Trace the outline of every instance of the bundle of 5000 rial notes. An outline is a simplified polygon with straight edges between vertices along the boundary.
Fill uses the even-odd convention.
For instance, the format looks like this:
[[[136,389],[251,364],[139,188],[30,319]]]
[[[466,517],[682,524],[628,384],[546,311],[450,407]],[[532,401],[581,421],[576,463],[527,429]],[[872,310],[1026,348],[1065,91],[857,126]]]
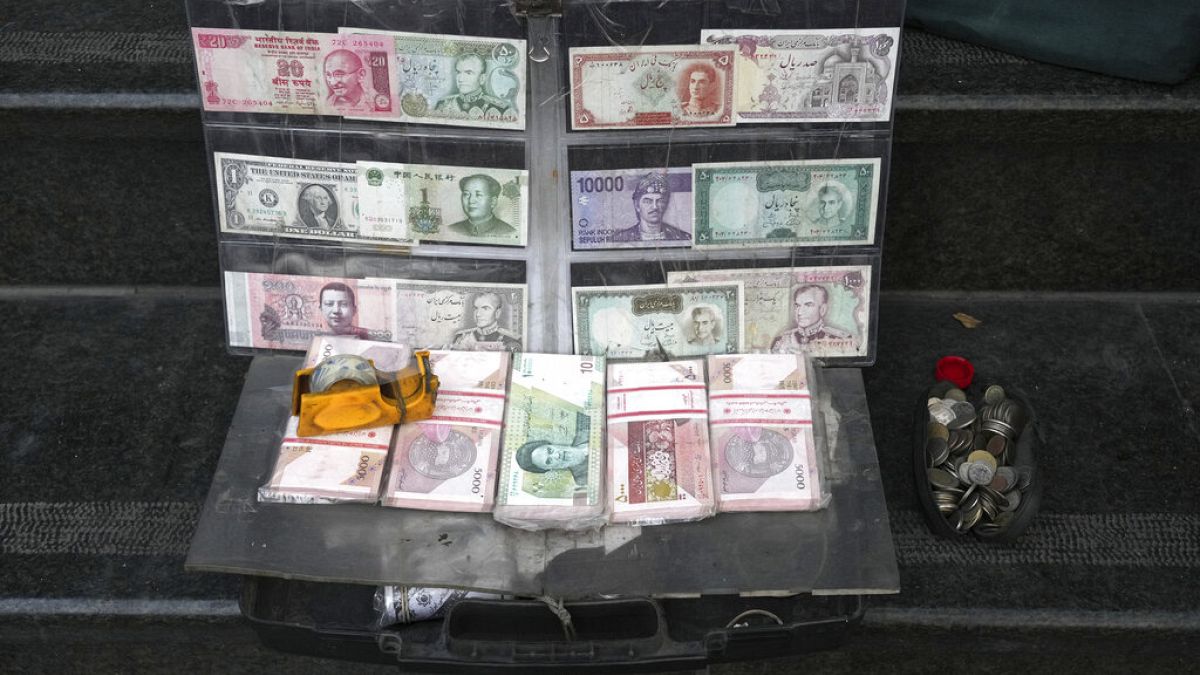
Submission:
[[[608,364],[607,427],[611,511],[610,522],[644,525],[702,519],[715,513],[707,421],[708,413],[703,360]]]
[[[718,511],[775,511],[816,510],[824,507],[829,501],[816,450],[813,429],[813,408],[808,365],[803,354],[742,354],[708,356],[709,419],[718,507]]]

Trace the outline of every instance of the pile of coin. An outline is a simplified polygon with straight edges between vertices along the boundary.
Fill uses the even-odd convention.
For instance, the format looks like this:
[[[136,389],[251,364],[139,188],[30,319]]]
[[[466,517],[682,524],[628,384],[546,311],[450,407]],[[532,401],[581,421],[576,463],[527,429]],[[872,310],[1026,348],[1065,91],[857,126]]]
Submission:
[[[1026,420],[1023,408],[1017,401],[1009,399],[1000,385],[990,385],[985,391],[983,402],[978,412],[961,389],[951,388],[940,398],[928,398],[929,417],[925,446],[928,480],[936,507],[952,529],[961,534],[973,531],[984,536],[993,536],[1006,531],[1032,480],[1031,469],[1014,467],[1015,444]]]

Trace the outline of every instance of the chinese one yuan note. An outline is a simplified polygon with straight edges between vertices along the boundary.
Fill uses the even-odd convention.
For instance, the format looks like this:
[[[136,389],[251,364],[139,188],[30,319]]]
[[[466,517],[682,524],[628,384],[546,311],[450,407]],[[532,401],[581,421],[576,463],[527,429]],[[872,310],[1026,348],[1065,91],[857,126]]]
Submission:
[[[717,498],[719,511],[772,511],[817,510],[825,505],[813,434],[813,406],[805,357],[800,354],[741,354],[712,356],[708,359],[710,428]]]
[[[331,115],[384,118],[393,116],[397,107],[392,83],[394,68],[394,46],[389,38],[373,35],[310,33],[208,28],[195,27],[192,32],[204,109],[209,111]]]
[[[399,426],[396,434],[387,487],[383,499],[384,506],[451,511],[486,512],[491,510],[494,501],[498,456],[503,421],[510,355],[506,352],[436,351],[430,353],[430,366],[440,383],[434,415],[429,419]]]
[[[737,123],[804,122],[864,122],[887,121],[891,115],[900,32],[899,27],[817,30],[703,30],[700,41],[706,45],[731,45],[737,48],[735,98]]]
[[[679,127],[730,126],[734,125],[734,48],[729,46],[711,47],[680,45],[674,46],[606,47],[582,47],[569,49],[572,129],[580,130]]]
[[[613,523],[659,524],[664,522],[702,519],[715,513],[707,421],[708,411],[703,359],[666,362],[608,364],[607,417],[610,517]]]

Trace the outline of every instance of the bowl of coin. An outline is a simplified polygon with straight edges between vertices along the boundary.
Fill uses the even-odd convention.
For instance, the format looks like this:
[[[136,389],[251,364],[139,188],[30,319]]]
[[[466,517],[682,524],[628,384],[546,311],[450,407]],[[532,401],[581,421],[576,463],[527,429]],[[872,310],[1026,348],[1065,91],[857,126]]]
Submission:
[[[1034,415],[1027,398],[1018,391],[994,384],[983,387],[973,402],[967,392],[948,382],[938,382],[922,398],[917,412],[913,464],[917,494],[928,525],[935,534],[950,538],[972,536],[983,541],[1012,542],[1018,538],[1035,516],[1040,501],[1041,485],[1035,462],[1037,439]]]

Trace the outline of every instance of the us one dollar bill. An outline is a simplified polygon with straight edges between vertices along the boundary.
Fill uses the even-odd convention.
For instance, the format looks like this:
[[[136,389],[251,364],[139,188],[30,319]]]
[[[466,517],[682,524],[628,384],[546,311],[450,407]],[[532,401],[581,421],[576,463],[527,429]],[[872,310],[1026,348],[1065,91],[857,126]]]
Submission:
[[[393,335],[395,302],[393,289],[383,284],[368,283],[358,279],[226,271],[223,277],[229,346],[303,351],[307,350],[313,337],[323,335],[337,335],[390,342]]]
[[[673,358],[742,351],[743,316],[742,312],[743,292],[741,282],[669,286],[663,285],[593,287],[572,288],[575,351],[579,354],[603,355],[611,359],[631,360]]]
[[[296,114],[312,114],[386,118],[394,116],[397,106],[393,88],[394,66],[394,45],[387,37],[352,33],[334,34],[204,28],[192,28],[203,108],[208,111]]]
[[[690,247],[692,242],[692,173],[690,167],[657,169],[626,169],[571,172],[572,231],[574,249]]]
[[[514,356],[505,416],[505,424],[495,513],[497,520],[528,529],[551,527],[569,529],[596,524],[603,520],[605,362],[604,357],[521,353]]]
[[[606,414],[610,480],[611,522],[645,525],[704,518],[715,512],[707,421],[708,415],[704,365],[702,359],[662,362],[609,364]]]
[[[823,507],[825,502],[813,433],[812,398],[804,355],[742,354],[710,356],[708,362],[710,425],[718,506],[719,511],[758,511],[813,510]]]
[[[900,29],[896,27],[822,30],[703,30],[700,42],[709,45],[731,45],[737,48],[735,98],[736,122],[858,122],[887,121],[891,115]]]
[[[734,122],[734,49],[728,46],[710,47],[680,45],[676,46],[606,47],[583,47],[569,49],[572,130],[673,127],[732,126]]]
[[[369,228],[401,230],[408,240],[512,246],[525,246],[528,229],[528,172],[523,170],[359,161],[357,165],[357,185],[362,223]]]
[[[390,37],[394,40],[395,75],[398,109],[393,119],[402,122],[521,130],[525,129],[526,77],[526,40],[342,28],[341,31]]]
[[[411,240],[405,239],[405,228],[380,220],[364,223],[360,221],[355,164],[216,152],[214,156],[215,171],[220,185],[218,191],[218,216],[222,232],[278,237],[338,241],[357,241],[388,245],[412,245]]]
[[[776,247],[862,245],[874,244],[880,165],[879,158],[693,164],[695,248]]]
[[[745,352],[803,353],[819,358],[852,358],[868,356],[870,331],[873,320],[871,296],[872,270],[870,264],[808,267],[676,271],[668,272],[668,283],[715,283],[738,281],[744,286],[744,328]]]
[[[388,506],[451,511],[486,512],[491,510],[494,501],[497,465],[504,411],[510,356],[504,352],[475,352],[434,350],[430,355],[430,368],[440,381],[436,407],[432,418],[398,427],[383,504]]]
[[[393,305],[388,315],[393,321],[388,328],[396,341],[417,348],[444,349],[466,351],[522,351],[527,338],[527,285],[521,284],[473,283],[385,279],[371,279],[369,285],[387,290]]]

